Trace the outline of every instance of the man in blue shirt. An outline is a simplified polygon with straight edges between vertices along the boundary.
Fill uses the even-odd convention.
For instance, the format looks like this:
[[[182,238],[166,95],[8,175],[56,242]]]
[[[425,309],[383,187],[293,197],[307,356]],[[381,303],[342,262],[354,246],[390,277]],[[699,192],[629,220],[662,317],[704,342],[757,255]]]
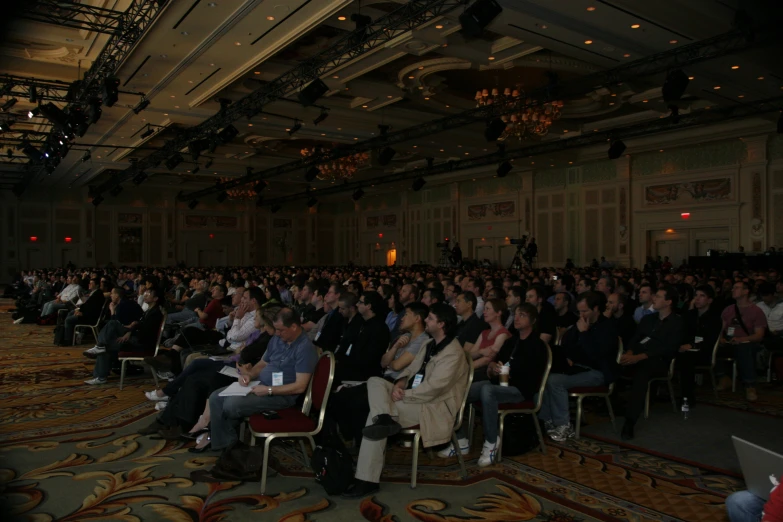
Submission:
[[[255,380],[260,381],[247,396],[220,397],[221,390],[214,391],[209,399],[211,423],[210,437],[213,450],[221,450],[229,446],[238,439],[237,430],[241,421],[246,417],[265,410],[274,410],[287,408],[294,405],[298,396],[306,391],[318,359],[316,350],[301,326],[299,317],[291,308],[283,308],[277,315],[273,323],[276,333],[271,339],[262,359],[254,366],[247,365],[239,368],[240,374],[239,382],[244,386]]]

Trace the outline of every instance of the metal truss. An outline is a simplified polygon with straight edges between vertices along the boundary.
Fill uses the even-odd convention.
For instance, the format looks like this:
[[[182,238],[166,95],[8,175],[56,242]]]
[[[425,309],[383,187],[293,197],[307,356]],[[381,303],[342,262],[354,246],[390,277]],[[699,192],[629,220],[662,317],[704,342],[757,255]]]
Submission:
[[[612,69],[591,74],[563,84],[554,84],[540,88],[522,97],[515,103],[483,106],[416,126],[389,133],[353,144],[337,147],[323,154],[294,161],[229,181],[219,188],[209,188],[179,196],[179,201],[187,201],[258,180],[267,179],[332,161],[361,152],[401,143],[498,117],[504,115],[523,111],[527,107],[555,99],[570,99],[584,96],[597,88],[614,86],[643,77],[666,72],[748,49],[755,44],[739,31],[732,31],[721,35],[636,60]],[[527,100],[532,100],[532,104],[526,104]]]
[[[0,76],[0,91],[4,96],[13,97],[31,98],[31,89],[35,89],[35,100],[45,100],[63,103],[67,102],[65,94],[72,84],[56,80],[48,80],[23,77],[5,74],[0,75]]]
[[[324,51],[302,62],[297,66],[198,125],[184,130],[178,137],[167,142],[161,151],[139,161],[137,165],[129,168],[116,180],[95,187],[95,193],[99,194],[132,177],[137,171],[160,164],[167,158],[185,148],[191,141],[212,136],[219,130],[244,117],[251,117],[259,113],[265,105],[296,92],[335,68],[369,52],[383,47],[406,33],[467,4],[469,0],[411,0],[394,11],[348,34]]]
[[[121,12],[102,8],[82,3],[76,3],[72,0],[35,0],[26,4],[18,13],[19,17],[34,21],[83,30],[87,30],[107,34],[112,34],[122,27],[122,23],[128,23]]]
[[[75,107],[86,108],[91,97],[100,97],[103,80],[112,75],[123,63],[166,5],[166,0],[134,0],[127,10],[119,14],[118,23],[106,44],[82,79],[74,83],[70,91],[71,102],[63,109],[67,114]],[[39,162],[29,162],[26,167],[27,177],[15,187],[14,193],[20,194],[24,192],[29,184],[43,172],[45,165]],[[61,133],[53,128],[47,140],[47,145],[53,145],[60,139]],[[43,0],[41,4],[47,4],[54,0]],[[66,4],[62,2],[53,2],[58,5]]]
[[[512,150],[500,151],[469,159],[448,161],[428,168],[422,168],[385,175],[361,181],[351,182],[317,191],[307,191],[287,196],[265,200],[263,205],[279,205],[295,200],[354,191],[372,185],[386,184],[423,177],[430,177],[478,167],[496,164],[514,159],[555,153],[565,150],[600,144],[615,140],[636,138],[666,132],[671,132],[698,126],[722,123],[730,120],[758,116],[768,113],[783,110],[783,96],[717,109],[703,109],[680,117],[678,123],[672,123],[670,118],[659,118],[652,121],[596,132],[591,132],[571,138],[537,144]]]

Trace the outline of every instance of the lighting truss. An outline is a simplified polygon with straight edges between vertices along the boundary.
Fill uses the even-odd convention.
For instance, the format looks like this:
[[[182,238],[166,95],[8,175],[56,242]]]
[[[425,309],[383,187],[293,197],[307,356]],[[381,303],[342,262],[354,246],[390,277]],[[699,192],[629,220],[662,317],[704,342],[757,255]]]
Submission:
[[[783,96],[717,109],[702,109],[681,117],[677,124],[672,124],[668,118],[660,118],[647,122],[595,132],[591,132],[571,138],[545,142],[512,150],[506,149],[469,159],[448,161],[423,169],[419,168],[325,188],[317,192],[319,197],[346,192],[351,192],[363,187],[397,182],[423,177],[430,177],[483,166],[494,165],[502,161],[541,155],[549,155],[565,150],[600,144],[608,144],[610,140],[627,140],[659,133],[676,131],[698,126],[722,123],[730,120],[758,116],[783,109]],[[311,197],[312,193],[305,191],[287,196],[266,200],[264,205],[280,205],[292,201]]]
[[[29,20],[61,26],[90,31],[94,31],[106,34],[112,34],[123,26],[127,21],[122,12],[89,5],[84,3],[76,3],[71,0],[34,0],[22,4],[24,7],[18,11],[17,16]]]
[[[34,87],[36,100],[45,100],[63,103],[66,103],[66,93],[71,84],[70,83],[54,80],[47,80],[23,77],[5,74],[0,75],[0,82],[4,87],[3,92],[9,96],[13,96],[21,98],[28,98],[30,94],[30,90]]]
[[[315,165],[326,163],[364,151],[376,149],[425,137],[441,132],[489,120],[500,116],[524,111],[529,106],[525,100],[532,99],[540,103],[554,99],[562,100],[581,97],[600,87],[609,87],[646,76],[662,73],[745,50],[759,43],[747,40],[743,32],[734,30],[721,35],[639,59],[612,69],[585,76],[563,84],[543,87],[529,93],[514,103],[482,106],[394,132],[390,132],[350,145],[336,147],[322,155],[305,158],[257,172],[252,175],[234,179],[227,185],[234,186],[306,169]],[[180,201],[211,194],[216,191],[212,188],[181,195]]]
[[[312,81],[321,77],[330,71],[371,51],[382,48],[390,42],[409,32],[466,4],[469,0],[410,0],[398,8],[363,28],[354,30],[320,53],[300,63],[295,67],[196,126],[185,129],[176,137],[165,144],[162,151],[140,160],[137,168],[147,168],[181,150],[195,139],[206,138],[241,118],[252,117],[261,112],[264,106],[274,101],[298,92]],[[117,183],[113,181],[100,185],[96,190],[105,191],[110,189]],[[133,177],[135,171],[131,166],[122,176],[123,180]]]

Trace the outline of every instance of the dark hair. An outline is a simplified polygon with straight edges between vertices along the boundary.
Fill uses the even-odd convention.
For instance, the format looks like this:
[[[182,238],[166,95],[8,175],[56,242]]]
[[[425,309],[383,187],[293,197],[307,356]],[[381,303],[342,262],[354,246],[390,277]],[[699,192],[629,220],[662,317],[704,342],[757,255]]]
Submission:
[[[775,285],[769,282],[764,282],[759,284],[757,290],[757,294],[760,296],[774,295],[776,293],[775,289]]]
[[[250,287],[247,291],[249,295],[249,299],[256,301],[258,308],[266,302],[266,300],[262,290],[258,287]],[[278,296],[279,298],[279,291]]]
[[[596,285],[595,281],[594,281],[589,277],[585,276],[582,280],[587,287],[591,290],[594,290]]]
[[[215,287],[219,289],[223,296],[224,294],[224,297],[227,293],[227,289],[225,285],[217,284],[216,283]]]
[[[361,295],[364,298],[365,304],[371,307],[373,313],[377,316],[385,318],[388,312],[388,308],[382,296],[377,292],[365,292]]]
[[[665,291],[665,299],[672,302],[672,307],[676,307],[677,303],[679,303],[679,294],[676,288],[672,285],[665,285],[659,289]]]
[[[695,288],[695,292],[702,292],[710,299],[715,299],[715,291],[713,287],[708,284],[704,285],[700,285]],[[774,286],[772,292],[770,293],[774,293]],[[764,293],[760,295],[765,295]]]
[[[622,293],[618,292],[614,292],[613,296],[614,295],[616,295],[618,300],[618,303],[623,305],[624,306],[625,306],[629,298],[627,294]]]
[[[509,290],[508,294],[519,298],[523,301],[524,301],[526,289],[521,286],[515,285],[517,286],[512,286]]]
[[[653,285],[649,283],[643,283],[639,285],[639,287],[637,293],[644,287],[649,287],[652,294],[653,292]]]
[[[564,285],[567,291],[572,291],[574,287],[575,282],[574,277],[569,274],[563,274],[565,275],[560,275],[559,278],[560,282]]]
[[[609,276],[604,276],[599,279],[601,279],[605,280],[605,284],[609,289],[612,294],[615,290],[615,282],[613,277]]]
[[[537,327],[537,322],[539,314],[537,307],[527,302],[522,302],[515,310],[515,314],[519,314],[524,313],[528,316],[532,324],[534,331]]]
[[[300,324],[300,316],[290,308],[285,307],[280,309],[280,310],[276,315],[274,321],[277,322],[282,322],[285,327],[290,327],[294,325],[299,326]]]
[[[124,298],[125,296],[125,290],[123,287],[119,286],[113,286],[112,291],[116,291],[121,298]]]
[[[281,294],[278,288],[274,285],[270,285],[266,286],[265,290],[269,292],[271,296],[269,300],[274,299],[278,301],[278,302],[282,302]],[[263,301],[259,301],[260,304],[264,304],[266,298],[262,290],[262,295]],[[250,291],[251,290],[258,287],[251,287]],[[251,298],[255,297],[251,293]]]
[[[420,302],[412,302],[405,306],[405,310],[409,310],[420,317],[423,324],[430,310],[429,307]]]
[[[459,293],[457,297],[462,296],[465,301],[471,304],[472,310],[475,312],[478,302],[476,297],[474,293],[470,291],[464,291]]]
[[[468,277],[468,280],[473,283],[473,284],[481,295],[485,288],[485,283],[483,279],[476,277]]]
[[[577,303],[578,303],[584,300],[589,309],[592,310],[597,307],[599,312],[603,313],[606,310],[607,298],[604,293],[593,290],[579,294],[577,298]]]
[[[438,302],[443,302],[445,299],[444,292],[435,288],[431,288],[424,291],[430,293],[430,297]]]
[[[338,302],[342,302],[349,308],[355,308],[358,298],[355,293],[349,292],[343,292],[340,296]]]
[[[543,287],[537,284],[532,286],[527,290],[530,291],[534,291],[536,294],[537,298],[542,300],[545,299],[545,291]]]
[[[444,327],[443,328],[446,335],[450,335],[456,326],[457,322],[457,317],[455,309],[444,303],[435,303],[430,307],[429,312],[436,316],[438,321],[444,323]]]
[[[568,306],[570,306],[572,301],[572,295],[568,292],[558,292],[554,295],[563,295],[564,299],[566,302]]]
[[[414,301],[418,300],[420,296],[420,290],[417,284],[413,283],[409,283],[405,285],[402,286],[406,286],[406,285],[411,287],[411,293],[413,297]]]

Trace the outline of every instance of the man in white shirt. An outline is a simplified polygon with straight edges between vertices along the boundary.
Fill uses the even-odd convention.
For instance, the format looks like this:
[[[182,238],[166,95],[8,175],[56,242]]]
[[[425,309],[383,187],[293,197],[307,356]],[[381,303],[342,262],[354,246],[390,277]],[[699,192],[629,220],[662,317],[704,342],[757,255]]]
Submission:
[[[79,295],[82,290],[80,284],[80,280],[79,276],[73,276],[69,285],[63,289],[61,293],[56,295],[55,300],[45,303],[42,308],[41,317],[45,317],[55,313],[61,309],[69,308]]]
[[[475,277],[469,277],[465,286],[465,291],[471,291],[476,297],[477,303],[475,313],[479,318],[483,320],[484,301],[482,297],[484,289],[484,282],[482,279]]]
[[[765,282],[758,286],[757,295],[761,298],[757,305],[764,313],[766,317],[768,326],[768,337],[764,339],[765,346],[769,349],[779,349],[783,348],[783,338],[780,337],[783,332],[783,300],[776,295],[776,289],[774,283]]]
[[[644,316],[656,313],[653,306],[652,299],[652,286],[648,283],[644,283],[639,287],[638,294],[638,299],[640,304],[634,312],[634,320],[638,325]]]

